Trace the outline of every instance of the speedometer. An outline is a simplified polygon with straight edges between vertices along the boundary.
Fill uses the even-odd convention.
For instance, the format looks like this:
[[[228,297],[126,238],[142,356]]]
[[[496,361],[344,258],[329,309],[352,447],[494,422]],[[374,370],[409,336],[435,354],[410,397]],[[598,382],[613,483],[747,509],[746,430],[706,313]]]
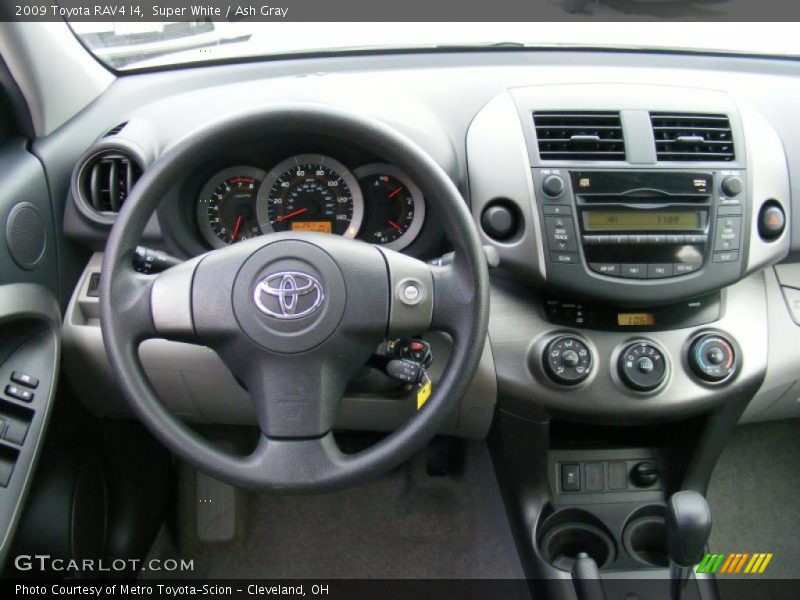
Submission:
[[[364,214],[363,198],[355,177],[340,163],[328,157],[316,155],[300,155],[285,160],[268,173],[258,192],[257,207],[259,225],[264,232],[307,231],[338,234],[353,239],[358,233]]]

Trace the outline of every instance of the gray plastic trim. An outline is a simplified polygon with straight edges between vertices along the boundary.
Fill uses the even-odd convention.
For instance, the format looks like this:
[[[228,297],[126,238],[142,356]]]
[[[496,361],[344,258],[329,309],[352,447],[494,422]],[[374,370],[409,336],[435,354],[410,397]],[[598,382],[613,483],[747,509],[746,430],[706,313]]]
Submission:
[[[741,103],[739,109],[747,136],[748,176],[750,203],[748,249],[745,259],[745,274],[752,273],[786,257],[790,248],[791,194],[787,159],[779,135],[765,118],[748,104]],[[786,228],[778,239],[766,242],[759,235],[758,220],[760,210],[765,201],[776,200],[781,204],[786,214]]]
[[[496,248],[502,266],[516,272],[533,273],[536,279],[543,281],[546,276],[546,267],[541,226],[535,204],[532,175],[526,142],[511,94],[506,90],[494,98],[477,114],[470,126],[466,141],[469,169],[470,194],[472,213],[484,243]],[[488,236],[480,226],[481,216],[485,208],[494,200],[509,200],[520,209],[521,221],[518,234],[508,241],[498,241]]]

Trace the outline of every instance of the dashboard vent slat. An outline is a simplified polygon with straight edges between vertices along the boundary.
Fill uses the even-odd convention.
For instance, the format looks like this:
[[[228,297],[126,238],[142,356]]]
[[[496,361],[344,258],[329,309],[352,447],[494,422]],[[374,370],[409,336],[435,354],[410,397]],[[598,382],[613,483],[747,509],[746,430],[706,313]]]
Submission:
[[[126,153],[118,150],[106,150],[92,156],[83,166],[80,173],[79,189],[85,203],[97,213],[118,213],[143,171],[136,160]]]
[[[624,161],[626,157],[620,114],[616,112],[591,112],[557,111],[555,112],[534,112],[533,117],[538,143],[539,154],[542,160],[567,160]]]
[[[650,113],[656,147],[657,160],[662,161],[679,161],[683,162],[702,161],[712,161],[729,162],[735,159],[733,137],[729,119],[726,115],[712,114]]]
[[[117,125],[105,133],[103,137],[111,137],[120,133],[124,129],[127,124],[127,120]]]

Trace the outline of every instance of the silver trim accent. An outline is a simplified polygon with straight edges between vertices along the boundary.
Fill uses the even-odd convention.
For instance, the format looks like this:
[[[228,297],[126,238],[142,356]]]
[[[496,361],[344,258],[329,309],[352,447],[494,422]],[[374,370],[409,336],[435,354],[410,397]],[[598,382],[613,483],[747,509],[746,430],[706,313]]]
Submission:
[[[277,179],[291,168],[303,164],[311,164],[327,167],[338,174],[350,190],[350,195],[353,205],[353,214],[347,230],[343,236],[351,239],[356,237],[362,224],[364,213],[364,202],[360,187],[353,173],[341,163],[330,157],[314,154],[304,154],[291,157],[279,163],[268,172],[259,188],[257,198],[257,212],[258,222],[263,234],[275,233],[275,230],[270,222],[267,203],[271,189]]]
[[[270,275],[260,280],[254,289],[253,298],[258,309],[263,313],[274,318],[282,320],[295,320],[311,315],[320,308],[325,298],[324,289],[321,283],[314,277],[306,273],[295,271],[281,271]],[[313,293],[317,293],[311,306],[297,313],[300,297]],[[262,298],[264,294],[277,298],[280,312],[273,310],[264,304]],[[274,285],[275,281],[279,281],[278,286]]]
[[[383,244],[361,237],[364,232],[359,232],[359,237],[367,242],[394,250],[402,250],[409,246],[418,236],[425,222],[426,205],[421,191],[412,180],[397,168],[392,165],[383,163],[373,163],[354,169],[354,175],[358,182],[363,196],[363,190],[360,186],[360,180],[370,175],[386,174],[394,177],[402,182],[411,193],[414,203],[414,214],[412,222],[406,231],[397,239],[389,243]],[[370,210],[365,201],[365,211]]]

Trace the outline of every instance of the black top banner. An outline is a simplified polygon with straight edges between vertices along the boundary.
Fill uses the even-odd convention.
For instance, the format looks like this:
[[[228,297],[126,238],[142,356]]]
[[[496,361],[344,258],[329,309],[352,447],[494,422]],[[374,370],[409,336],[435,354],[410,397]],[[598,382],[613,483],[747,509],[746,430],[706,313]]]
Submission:
[[[94,0],[3,0],[3,20],[33,21],[142,22],[204,20],[221,21],[310,22],[475,22],[620,21],[745,21],[776,22],[796,21],[800,15],[800,3],[783,0],[414,0],[393,1],[382,0]],[[708,36],[725,36],[725,31],[709,28]]]

